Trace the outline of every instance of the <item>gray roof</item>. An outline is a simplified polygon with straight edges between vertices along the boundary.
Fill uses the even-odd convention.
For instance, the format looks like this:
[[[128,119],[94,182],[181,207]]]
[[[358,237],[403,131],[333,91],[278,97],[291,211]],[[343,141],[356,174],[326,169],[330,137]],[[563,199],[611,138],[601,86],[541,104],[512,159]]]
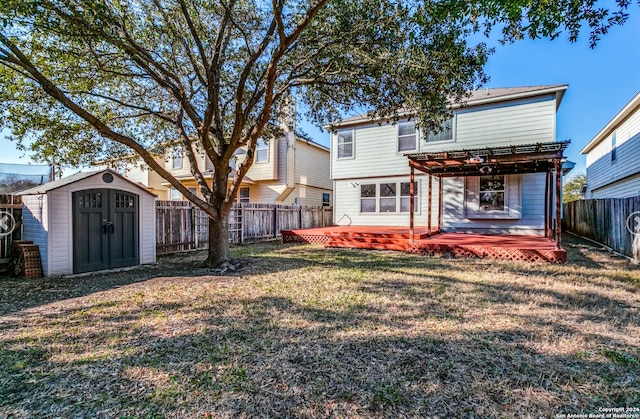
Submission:
[[[499,102],[526,97],[530,97],[537,96],[549,93],[558,93],[558,106],[568,85],[564,84],[556,84],[554,85],[531,86],[498,88],[488,88],[471,91],[470,96],[464,99],[462,103],[454,103],[450,108],[455,109],[464,106],[474,106],[490,103]],[[369,113],[364,113],[356,116],[349,117],[328,125],[327,127],[334,126],[348,125],[362,122],[371,121]],[[409,115],[414,112],[408,109],[398,113],[401,115]]]
[[[50,182],[19,192],[19,195],[38,195],[45,194],[48,192],[91,177],[97,175],[108,172],[152,195],[154,195],[143,186],[128,179],[109,169],[100,170],[87,172],[81,172]]]

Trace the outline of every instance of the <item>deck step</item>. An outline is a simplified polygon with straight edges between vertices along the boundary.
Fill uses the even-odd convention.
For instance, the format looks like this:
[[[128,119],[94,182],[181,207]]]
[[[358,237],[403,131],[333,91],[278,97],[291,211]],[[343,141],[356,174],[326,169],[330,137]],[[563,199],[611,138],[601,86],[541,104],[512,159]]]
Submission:
[[[366,242],[362,241],[358,242],[340,241],[329,241],[324,244],[325,247],[340,248],[347,248],[370,249],[382,250],[407,251],[407,244],[397,242],[389,242],[385,243],[381,242]]]
[[[411,235],[407,233],[396,233],[388,232],[390,233],[378,232],[326,232],[325,235],[332,238],[338,237],[343,238],[361,238],[384,239],[389,239],[410,240]],[[418,233],[414,234],[414,240],[421,240],[426,239],[430,236],[426,233]]]

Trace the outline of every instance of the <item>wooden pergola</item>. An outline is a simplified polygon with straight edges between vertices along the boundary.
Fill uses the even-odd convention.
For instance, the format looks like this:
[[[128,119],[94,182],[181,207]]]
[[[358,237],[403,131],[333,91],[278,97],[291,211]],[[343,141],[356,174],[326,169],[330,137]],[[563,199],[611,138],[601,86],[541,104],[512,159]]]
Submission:
[[[437,176],[439,184],[438,231],[441,227],[442,217],[442,177],[461,177],[491,175],[503,175],[546,172],[545,195],[545,237],[553,239],[553,175],[555,171],[555,194],[557,198],[555,202],[555,241],[557,250],[561,248],[561,230],[560,226],[561,210],[561,183],[563,152],[569,146],[570,141],[563,141],[510,146],[502,146],[473,149],[454,150],[434,152],[426,152],[405,154],[409,161],[410,173],[410,237],[414,238],[414,199],[415,169],[429,175],[428,196],[428,231],[431,232],[432,212],[432,176]]]

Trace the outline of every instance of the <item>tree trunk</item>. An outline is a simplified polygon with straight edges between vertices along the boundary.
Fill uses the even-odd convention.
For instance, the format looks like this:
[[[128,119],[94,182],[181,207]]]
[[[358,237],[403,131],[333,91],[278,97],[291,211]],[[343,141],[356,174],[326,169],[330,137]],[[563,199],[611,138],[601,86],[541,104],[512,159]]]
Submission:
[[[230,260],[229,245],[229,233],[228,214],[219,216],[218,218],[209,218],[209,243],[208,256],[205,262],[207,267],[217,267]]]

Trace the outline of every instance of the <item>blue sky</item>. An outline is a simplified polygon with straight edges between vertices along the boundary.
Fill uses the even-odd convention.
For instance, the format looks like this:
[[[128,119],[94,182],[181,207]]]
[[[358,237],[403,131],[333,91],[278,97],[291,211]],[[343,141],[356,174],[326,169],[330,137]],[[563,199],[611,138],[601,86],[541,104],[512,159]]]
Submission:
[[[557,115],[557,139],[573,141],[566,153],[568,159],[577,163],[573,173],[585,170],[585,159],[579,152],[583,147],[640,89],[640,30],[640,11],[633,7],[629,21],[624,26],[614,28],[604,36],[594,49],[589,48],[586,35],[571,45],[564,36],[554,41],[544,40],[526,40],[507,45],[500,45],[492,40],[487,43],[497,49],[489,59],[485,70],[491,78],[486,87],[506,87],[557,84],[569,84],[568,89]],[[4,138],[0,138],[0,162],[11,163],[27,163],[31,160],[20,151],[15,150],[15,145]],[[304,122],[300,127],[319,143],[328,145],[329,134]]]

